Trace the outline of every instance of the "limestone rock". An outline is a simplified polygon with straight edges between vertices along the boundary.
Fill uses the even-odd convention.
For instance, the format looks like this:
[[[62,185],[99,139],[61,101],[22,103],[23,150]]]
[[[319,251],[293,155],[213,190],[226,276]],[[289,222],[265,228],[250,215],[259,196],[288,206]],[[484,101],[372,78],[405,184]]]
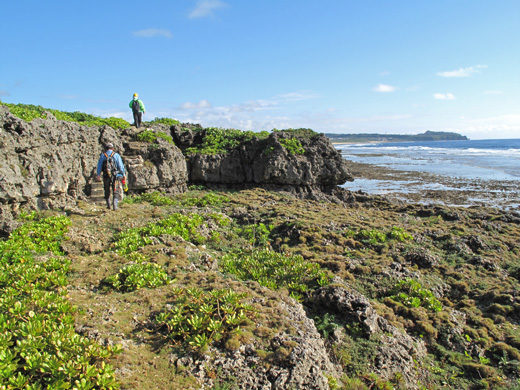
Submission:
[[[323,134],[319,134],[307,139],[299,139],[305,152],[303,155],[290,153],[279,141],[284,138],[285,134],[273,133],[266,139],[246,142],[236,149],[225,155],[203,155],[197,154],[189,157],[188,168],[191,182],[198,182],[220,184],[238,184],[277,185],[303,187],[315,186],[322,187],[338,186],[354,179],[348,170],[347,163]]]
[[[419,370],[416,369],[414,358],[426,356],[426,349],[422,340],[417,340],[406,333],[389,324],[387,320],[377,313],[366,297],[350,289],[346,286],[331,285],[317,290],[313,293],[313,302],[315,306],[335,315],[348,323],[359,324],[368,336],[375,335],[379,337],[379,342],[373,368],[374,372],[384,379],[388,380],[398,373],[402,376],[408,389],[417,389]]]
[[[313,321],[307,317],[302,305],[291,299],[289,302],[280,301],[280,310],[285,313],[295,329],[294,334],[280,333],[271,340],[271,349],[284,348],[291,349],[290,354],[283,360],[272,360],[265,364],[256,352],[255,344],[246,344],[231,352],[212,348],[211,352],[202,356],[180,357],[172,356],[173,364],[185,366],[203,384],[203,388],[210,388],[214,387],[213,373],[218,370],[220,378],[235,377],[235,388],[242,390],[275,390],[296,389],[325,390],[329,389],[327,375],[337,377],[338,373],[334,365],[330,361],[324,343],[316,329]]]

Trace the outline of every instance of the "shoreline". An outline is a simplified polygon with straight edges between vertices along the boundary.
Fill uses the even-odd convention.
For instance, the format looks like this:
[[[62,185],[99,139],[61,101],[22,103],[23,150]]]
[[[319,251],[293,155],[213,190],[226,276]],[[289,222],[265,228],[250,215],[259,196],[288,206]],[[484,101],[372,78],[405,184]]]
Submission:
[[[373,195],[380,195],[391,200],[418,203],[431,203],[462,207],[480,206],[516,210],[520,209],[520,182],[516,180],[493,180],[458,178],[422,172],[397,170],[371,164],[354,162],[346,159],[350,171],[354,177],[354,181],[345,183],[341,187],[351,191],[361,191]]]

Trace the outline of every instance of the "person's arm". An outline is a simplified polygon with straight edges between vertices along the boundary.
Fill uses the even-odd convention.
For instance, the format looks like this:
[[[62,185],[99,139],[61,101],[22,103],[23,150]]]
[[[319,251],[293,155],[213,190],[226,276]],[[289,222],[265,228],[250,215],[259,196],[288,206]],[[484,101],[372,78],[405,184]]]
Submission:
[[[144,104],[140,99],[139,101],[141,110],[143,113],[144,115],[145,111],[145,107]]]
[[[132,105],[133,101],[134,100],[130,101],[129,105],[129,109],[130,107],[132,110]]]
[[[102,168],[105,157],[103,153],[98,160],[96,175],[97,173],[97,179],[98,181],[102,178],[100,176],[101,174]]]
[[[117,153],[114,157],[118,170],[120,171],[123,176],[126,176],[126,172],[121,156],[118,154]]]

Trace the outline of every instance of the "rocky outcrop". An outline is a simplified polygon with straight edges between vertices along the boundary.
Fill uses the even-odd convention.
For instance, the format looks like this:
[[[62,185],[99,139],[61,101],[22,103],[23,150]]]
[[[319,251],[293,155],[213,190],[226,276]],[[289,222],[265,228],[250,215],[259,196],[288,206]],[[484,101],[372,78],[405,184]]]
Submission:
[[[46,112],[46,119],[37,119],[27,122],[11,114],[7,107],[0,105],[0,213],[1,217],[0,233],[7,234],[16,226],[11,214],[21,205],[39,209],[67,208],[74,205],[77,199],[86,198],[89,194],[98,159],[107,142],[112,142],[117,152],[122,155],[127,171],[128,186],[130,190],[143,192],[157,190],[169,193],[178,193],[186,190],[188,183],[221,186],[261,186],[272,189],[283,189],[305,197],[319,198],[326,193],[332,194],[339,185],[353,179],[349,172],[345,161],[323,134],[300,139],[304,154],[291,154],[280,142],[290,136],[282,132],[275,132],[266,139],[245,142],[226,154],[216,155],[193,154],[186,158],[181,150],[200,144],[202,131],[189,131],[176,126],[157,125],[147,130],[171,135],[179,147],[158,136],[154,142],[137,142],[136,135],[141,131],[131,127],[119,132],[107,126],[89,127],[56,119],[50,112]]]
[[[333,314],[348,326],[354,327],[358,326],[362,329],[357,336],[373,340],[377,345],[377,352],[372,367],[375,373],[382,378],[388,380],[397,374],[401,375],[408,389],[415,389],[419,388],[417,384],[421,374],[414,360],[424,357],[426,353],[426,348],[422,340],[415,339],[406,333],[389,324],[387,320],[378,314],[367,298],[343,285],[331,285],[317,290],[313,293],[313,304],[318,308]],[[339,345],[342,342],[340,335]]]
[[[46,119],[37,119],[27,122],[11,114],[5,106],[0,106],[0,213],[1,217],[0,232],[7,234],[17,226],[12,216],[21,205],[35,209],[47,209],[66,208],[75,205],[77,199],[86,199],[90,190],[90,184],[94,179],[98,158],[104,150],[104,144],[111,142],[115,145],[115,150],[121,154],[127,168],[130,188],[146,190],[161,189],[169,192],[186,190],[187,176],[185,160],[180,150],[174,145],[162,140],[153,145],[146,143],[132,143],[130,134],[117,131],[108,126],[96,127],[82,126],[76,123],[57,120],[50,112],[46,112]]]
[[[220,378],[234,378],[238,390],[274,390],[295,389],[328,390],[329,386],[327,376],[334,377],[339,376],[335,366],[330,361],[322,338],[317,331],[313,321],[307,317],[302,305],[291,299],[290,301],[279,301],[279,309],[295,328],[291,334],[281,333],[271,339],[270,348],[274,351],[285,351],[285,353],[272,353],[276,357],[270,358],[260,357],[254,344],[245,344],[233,352],[227,352],[214,348],[208,353],[203,356],[185,356],[181,357],[173,356],[172,360],[176,366],[187,367],[190,372],[203,384],[203,388],[215,388],[214,372],[218,370]]]
[[[270,133],[267,139],[246,142],[228,154],[206,155],[195,154],[189,157],[188,167],[191,181],[195,183],[216,184],[234,184],[275,185],[301,187],[333,187],[354,179],[348,170],[347,163],[323,134],[318,134],[312,137],[299,139],[304,150],[304,154],[293,154],[279,142],[289,136],[282,132]],[[183,134],[176,137],[182,139],[194,139]]]

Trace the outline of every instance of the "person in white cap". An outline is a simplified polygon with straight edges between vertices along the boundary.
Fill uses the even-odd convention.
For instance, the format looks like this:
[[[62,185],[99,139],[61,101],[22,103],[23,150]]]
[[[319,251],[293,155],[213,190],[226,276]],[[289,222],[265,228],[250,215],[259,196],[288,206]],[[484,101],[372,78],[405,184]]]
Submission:
[[[103,173],[104,195],[106,201],[107,209],[111,209],[110,198],[111,193],[113,193],[113,207],[116,211],[118,207],[118,201],[123,199],[123,193],[122,182],[126,175],[125,168],[121,156],[117,153],[113,151],[114,145],[108,142],[105,146],[106,151],[100,155],[97,166],[97,180],[101,181],[101,173]]]
[[[142,101],[138,98],[138,94],[134,92],[133,99],[129,102],[129,107],[132,109],[134,121],[134,124],[138,129],[141,125],[142,119],[142,115],[146,114],[145,113],[145,107]]]

